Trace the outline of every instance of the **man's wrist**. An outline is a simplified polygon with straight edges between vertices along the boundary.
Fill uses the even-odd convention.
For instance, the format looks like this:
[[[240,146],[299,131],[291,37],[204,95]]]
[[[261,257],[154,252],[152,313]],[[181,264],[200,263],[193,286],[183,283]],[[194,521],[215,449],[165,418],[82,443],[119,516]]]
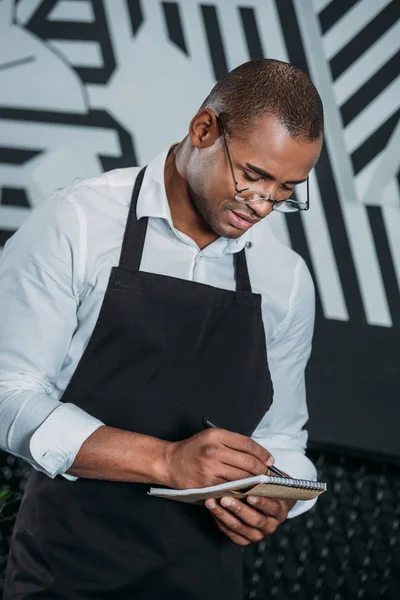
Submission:
[[[172,443],[161,439],[157,439],[158,444],[155,450],[155,456],[152,462],[152,478],[154,479],[154,483],[169,487],[170,483],[168,453]]]

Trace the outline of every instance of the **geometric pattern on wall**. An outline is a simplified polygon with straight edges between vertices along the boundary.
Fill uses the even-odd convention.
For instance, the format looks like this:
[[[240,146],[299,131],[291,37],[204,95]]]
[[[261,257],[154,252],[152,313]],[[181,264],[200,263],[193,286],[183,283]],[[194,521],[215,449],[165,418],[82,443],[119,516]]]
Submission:
[[[185,135],[187,123],[215,81],[241,62],[265,56],[291,61],[309,73],[323,97],[326,116],[326,145],[311,181],[312,211],[305,215],[273,215],[270,220],[277,235],[305,256],[317,287],[319,312],[327,319],[359,322],[383,327],[400,326],[400,255],[399,128],[400,90],[399,66],[400,38],[400,3],[395,0],[222,0],[204,3],[194,0],[175,2],[128,0],[0,0],[0,247],[19,226],[30,210],[54,190],[67,184],[72,178],[98,174],[109,168],[145,163],[161,148]]]

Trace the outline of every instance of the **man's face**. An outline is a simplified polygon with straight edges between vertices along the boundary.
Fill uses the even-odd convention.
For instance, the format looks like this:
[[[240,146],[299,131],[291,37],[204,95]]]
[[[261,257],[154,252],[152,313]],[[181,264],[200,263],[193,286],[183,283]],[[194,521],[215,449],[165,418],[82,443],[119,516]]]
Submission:
[[[233,136],[227,139],[238,189],[252,188],[279,200],[286,198],[297,185],[293,182],[305,180],[318,159],[322,144],[322,136],[316,141],[305,143],[290,137],[276,118],[271,115],[259,119],[254,130],[243,139]],[[245,204],[234,199],[236,193],[224,143],[218,124],[216,122],[215,140],[210,146],[197,148],[190,161],[190,175],[189,182],[191,199],[212,230],[218,235],[229,238],[238,238],[246,231],[270,213],[272,209],[272,203],[267,201],[250,204]],[[264,171],[265,175],[255,172],[254,167]]]

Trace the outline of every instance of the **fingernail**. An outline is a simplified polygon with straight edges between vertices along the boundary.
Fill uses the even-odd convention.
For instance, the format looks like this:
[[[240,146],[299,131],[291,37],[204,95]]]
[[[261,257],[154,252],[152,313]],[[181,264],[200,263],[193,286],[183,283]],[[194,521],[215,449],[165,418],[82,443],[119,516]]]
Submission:
[[[254,504],[253,505],[258,503],[258,497],[250,496],[249,497],[248,495],[247,500],[250,504]]]
[[[230,498],[223,498],[221,499],[221,503],[224,507],[228,507],[233,505],[233,500]]]
[[[216,502],[213,500],[208,500],[206,503],[206,507],[209,509],[214,509],[216,506]]]
[[[270,466],[274,464],[274,457],[272,456],[270,456],[267,461],[267,465]]]

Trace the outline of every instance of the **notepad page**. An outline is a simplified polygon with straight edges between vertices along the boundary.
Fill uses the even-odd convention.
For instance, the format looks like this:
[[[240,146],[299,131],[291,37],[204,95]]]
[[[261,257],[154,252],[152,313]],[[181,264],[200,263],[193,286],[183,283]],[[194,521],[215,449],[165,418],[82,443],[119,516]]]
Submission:
[[[226,490],[241,490],[261,483],[278,485],[280,486],[326,491],[326,484],[315,481],[289,478],[284,478],[267,475],[260,475],[252,477],[233,481],[209,487],[185,489],[180,490],[167,488],[150,488],[150,495],[177,496],[187,496],[191,494],[195,495],[212,492],[218,492]]]

